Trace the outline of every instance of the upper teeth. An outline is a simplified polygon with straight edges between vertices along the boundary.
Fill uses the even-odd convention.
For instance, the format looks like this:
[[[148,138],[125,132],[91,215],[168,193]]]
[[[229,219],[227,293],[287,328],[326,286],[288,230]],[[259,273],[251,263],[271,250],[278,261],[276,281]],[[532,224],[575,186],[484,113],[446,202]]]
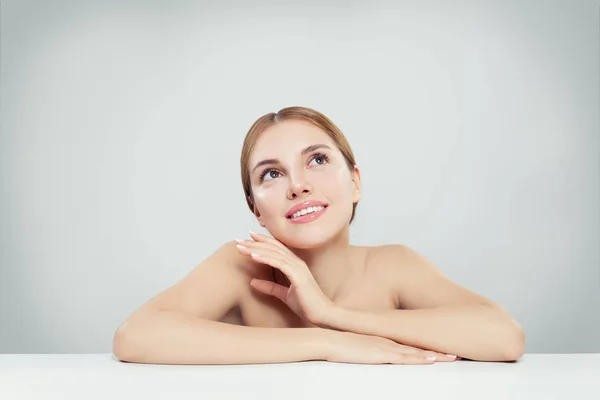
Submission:
[[[296,218],[300,216],[304,215],[321,210],[325,208],[324,206],[316,206],[314,207],[309,207],[301,210],[292,214],[292,218]]]

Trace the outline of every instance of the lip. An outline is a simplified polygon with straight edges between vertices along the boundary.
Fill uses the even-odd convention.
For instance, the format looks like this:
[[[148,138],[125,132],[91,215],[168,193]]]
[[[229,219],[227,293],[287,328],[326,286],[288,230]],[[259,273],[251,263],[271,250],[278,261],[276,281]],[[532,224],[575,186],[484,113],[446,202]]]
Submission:
[[[327,211],[327,207],[324,208],[318,211],[303,215],[297,218],[290,218],[289,221],[294,224],[303,224],[311,222],[317,219],[323,214]]]
[[[296,212],[302,209],[309,207],[323,206],[325,207],[329,206],[326,203],[318,201],[316,201],[310,200],[312,201],[308,201],[300,203],[299,203],[290,208],[286,214],[285,215],[286,218],[291,219],[292,215]]]

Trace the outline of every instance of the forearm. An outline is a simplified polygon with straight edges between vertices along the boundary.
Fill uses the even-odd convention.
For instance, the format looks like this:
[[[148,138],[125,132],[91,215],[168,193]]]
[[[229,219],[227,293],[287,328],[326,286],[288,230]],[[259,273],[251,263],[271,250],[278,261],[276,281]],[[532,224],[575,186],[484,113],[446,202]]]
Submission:
[[[179,313],[168,311],[156,311],[130,322],[127,327],[115,335],[113,351],[121,361],[158,364],[236,364],[277,363],[310,360],[323,360],[326,330],[319,328],[265,328],[241,326],[201,319]]]
[[[464,305],[428,309],[408,310],[356,311],[339,308],[333,313],[325,325],[335,329],[385,337],[403,344],[448,354],[454,354],[464,358],[483,361],[508,361],[517,359],[523,354],[525,342],[524,335],[521,329],[510,316],[501,310],[483,305]]]

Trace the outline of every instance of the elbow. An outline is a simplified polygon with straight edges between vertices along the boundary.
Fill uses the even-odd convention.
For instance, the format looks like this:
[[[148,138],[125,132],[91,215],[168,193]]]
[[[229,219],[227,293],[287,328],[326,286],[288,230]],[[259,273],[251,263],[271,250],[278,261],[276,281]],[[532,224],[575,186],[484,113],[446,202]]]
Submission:
[[[516,361],[524,355],[526,346],[526,337],[524,331],[519,327],[514,335],[514,339],[509,341],[510,344],[505,354],[505,361]]]
[[[112,351],[114,355],[119,361],[130,362],[135,360],[132,353],[132,349],[130,337],[130,334],[126,328],[127,322],[126,322],[118,328],[113,337],[113,342]]]
[[[156,314],[152,313],[142,313],[136,312],[125,321],[114,333],[112,351],[114,355],[118,360],[128,362],[145,362],[147,353],[150,349],[148,345],[153,340],[149,336],[151,332],[155,331],[151,324],[153,323],[153,319]]]
[[[522,327],[516,319],[507,314],[509,318],[505,325],[502,326],[506,329],[502,335],[503,339],[501,348],[503,348],[501,361],[516,361],[524,355],[526,347],[526,336]]]

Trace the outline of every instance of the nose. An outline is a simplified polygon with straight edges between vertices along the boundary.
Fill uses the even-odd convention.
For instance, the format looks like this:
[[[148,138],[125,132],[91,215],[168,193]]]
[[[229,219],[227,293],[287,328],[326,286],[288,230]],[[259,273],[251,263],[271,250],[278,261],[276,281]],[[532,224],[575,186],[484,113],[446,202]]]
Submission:
[[[298,178],[291,181],[288,191],[287,195],[288,199],[292,200],[303,194],[312,194],[312,188],[305,179]]]

